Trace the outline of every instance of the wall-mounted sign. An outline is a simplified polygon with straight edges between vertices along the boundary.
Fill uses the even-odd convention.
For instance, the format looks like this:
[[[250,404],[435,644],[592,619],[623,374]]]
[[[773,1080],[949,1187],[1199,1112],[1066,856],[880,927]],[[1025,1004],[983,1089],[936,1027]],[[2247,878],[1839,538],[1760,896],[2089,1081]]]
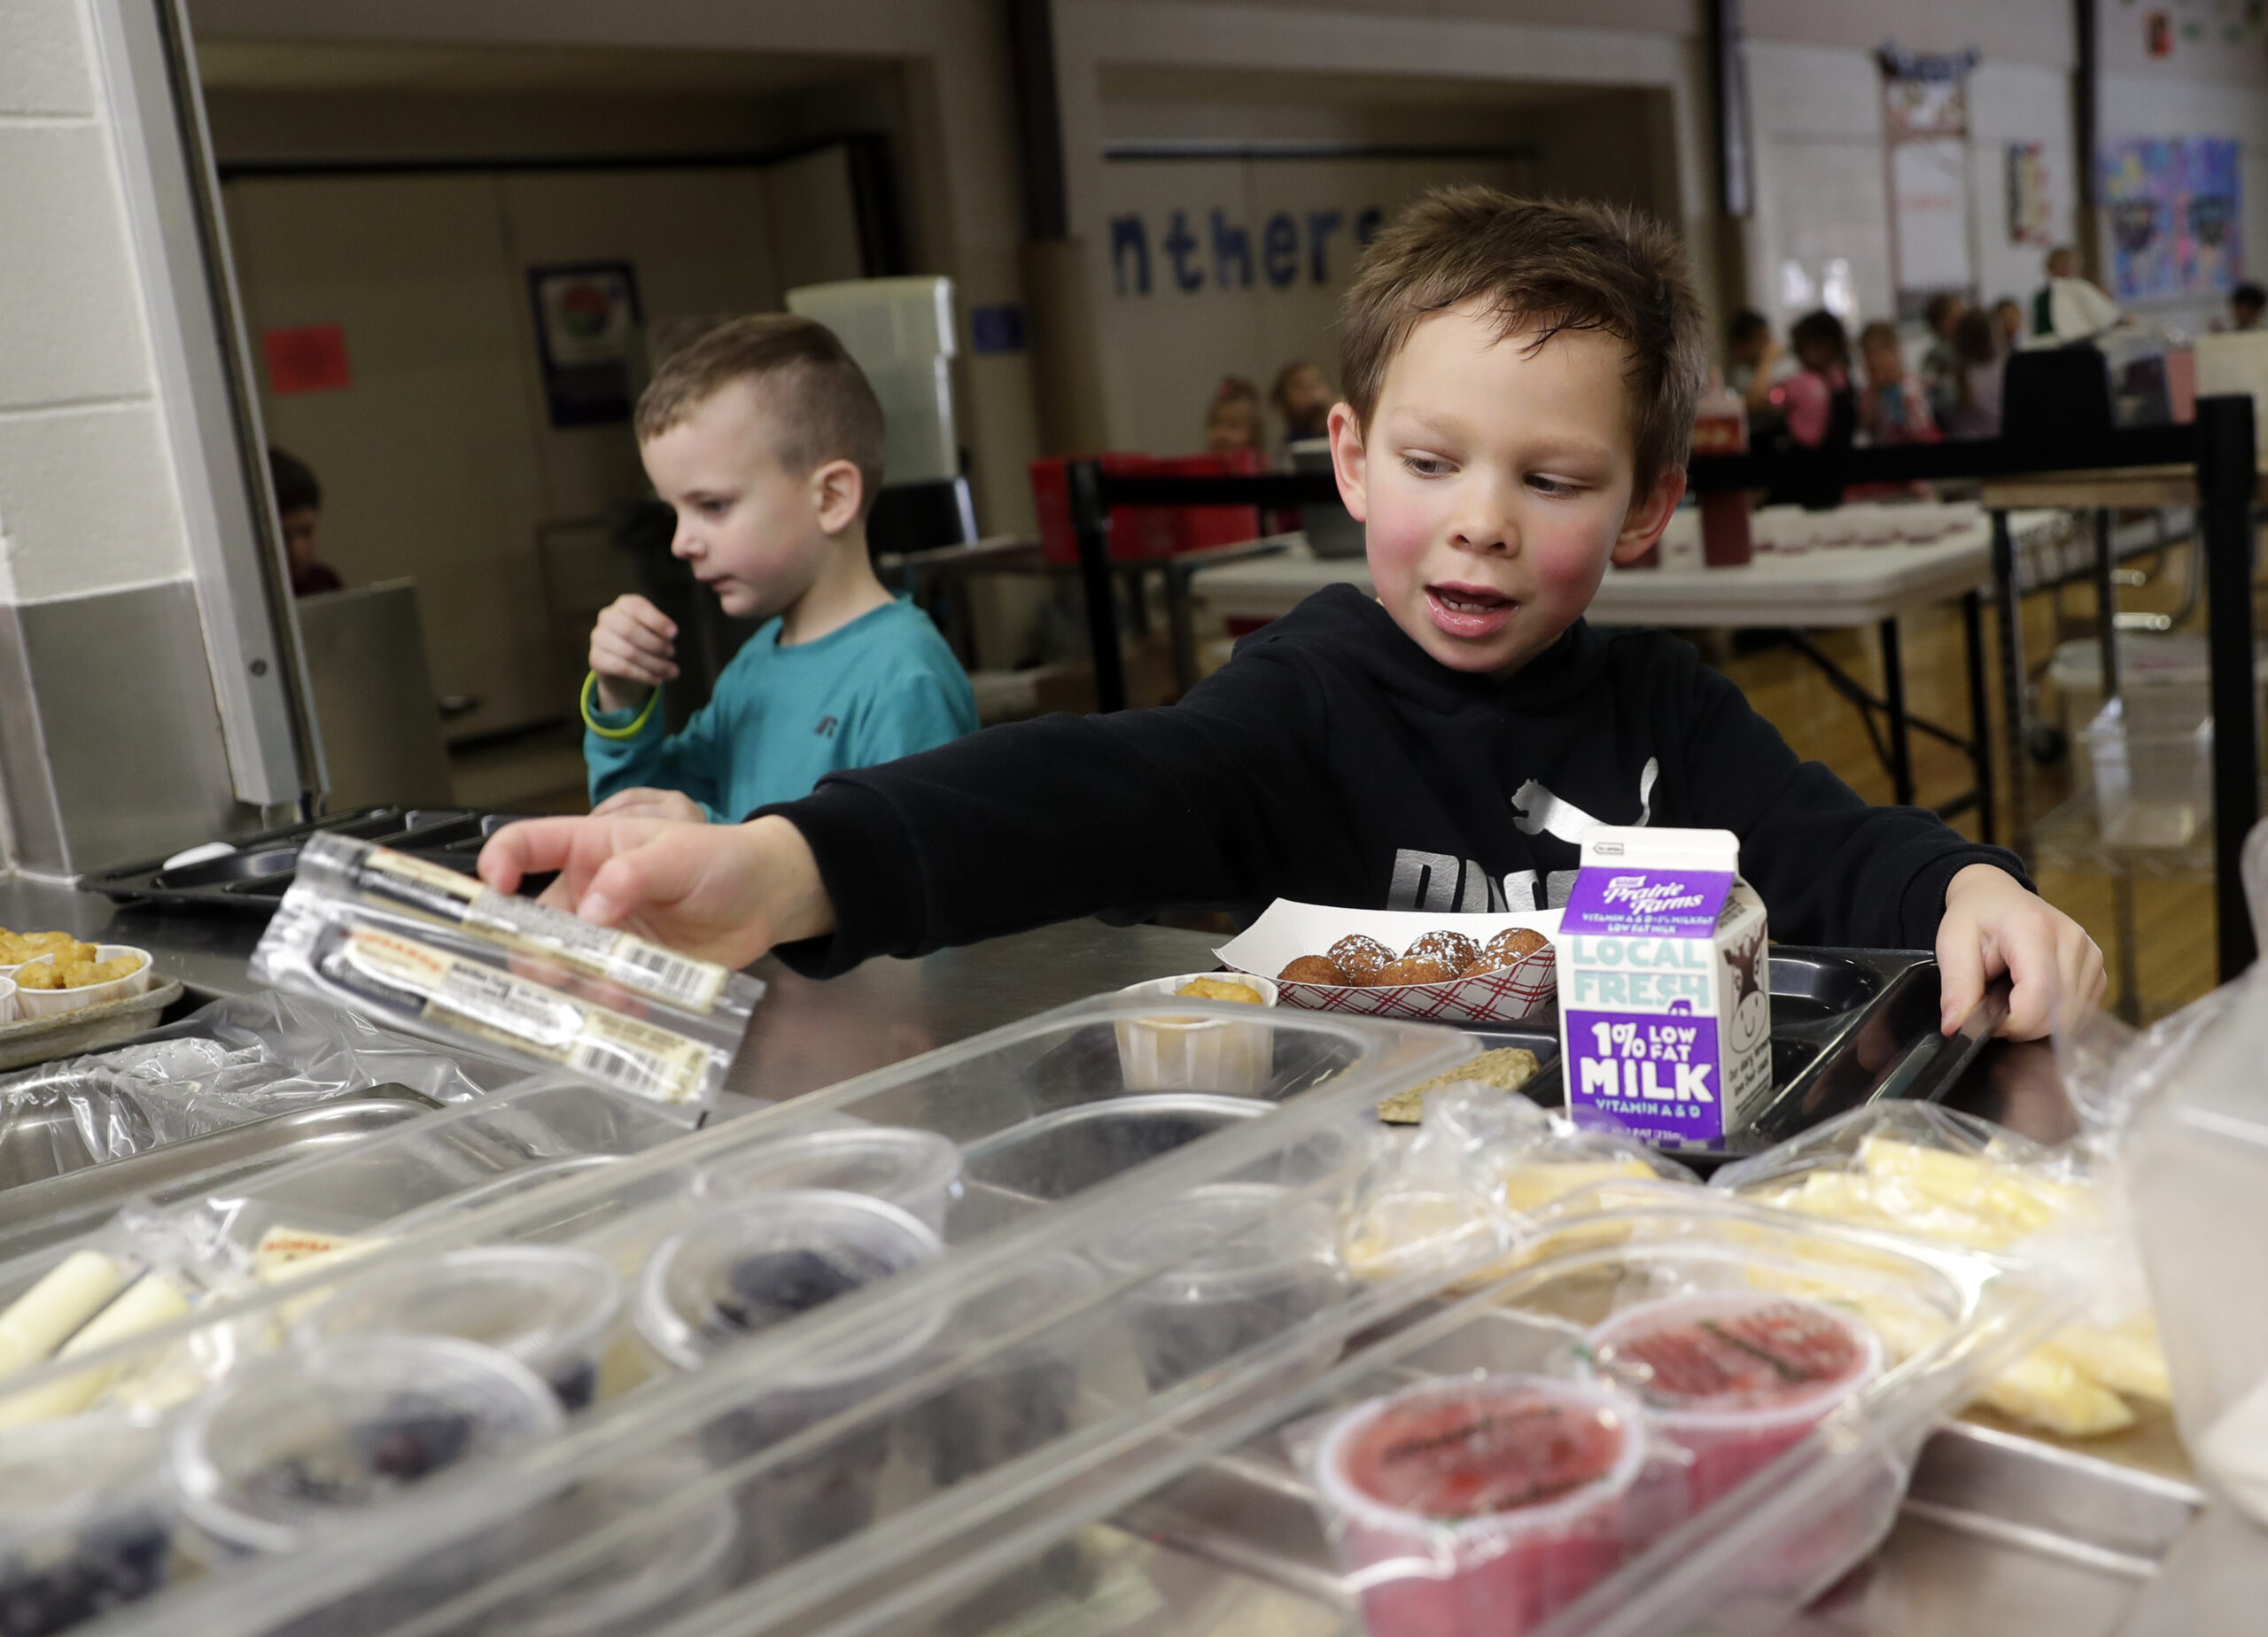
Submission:
[[[2006,148],[2006,197],[2008,240],[2013,244],[2047,245],[2053,241],[2053,209],[2043,144],[2037,143],[2009,143]]]
[[[1149,213],[1133,211],[1110,216],[1109,235],[1115,291],[1118,296],[1148,296],[1156,289],[1192,294],[1207,289],[1326,287],[1334,283],[1334,256],[1344,259],[1370,242],[1385,221],[1384,209],[1371,206],[1352,213],[1335,208],[1271,212],[1255,229],[1220,208],[1210,209],[1192,226],[1192,211],[1177,207],[1166,212],[1154,233]]]
[[[632,407],[631,368],[638,341],[641,312],[633,268],[625,260],[532,268],[527,274],[534,312],[548,419],[555,427],[586,425],[627,420]]]
[[[281,396],[344,391],[353,384],[343,326],[334,323],[271,328],[261,332],[261,344],[271,393]]]
[[[2238,185],[2239,143],[2226,137],[2137,138],[2108,146],[2101,156],[2101,206],[2110,241],[2113,296],[2120,301],[2226,293],[2241,277],[2241,234]]]
[[[1968,291],[1973,281],[1969,220],[1966,81],[1979,59],[1974,50],[1955,55],[1917,54],[1889,43],[1876,53],[1883,74],[1885,144],[1896,287],[1901,314],[1917,314],[1937,292]]]

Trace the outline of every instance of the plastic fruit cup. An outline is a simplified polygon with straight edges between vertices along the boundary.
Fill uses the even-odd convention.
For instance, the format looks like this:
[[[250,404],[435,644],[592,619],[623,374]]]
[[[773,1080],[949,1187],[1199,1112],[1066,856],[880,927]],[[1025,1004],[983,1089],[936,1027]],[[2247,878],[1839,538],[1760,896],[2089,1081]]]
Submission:
[[[1314,1458],[1316,1479],[1340,1557],[1360,1590],[1370,1637],[1521,1637],[1615,1571],[1622,1559],[1625,1501],[1645,1462],[1642,1412],[1627,1396],[1606,1385],[1524,1376],[1491,1376],[1426,1382],[1354,1408],[1325,1430]]]
[[[352,1281],[298,1323],[294,1338],[307,1346],[340,1337],[380,1334],[454,1337],[493,1347],[523,1363],[548,1384],[565,1411],[586,1408],[595,1395],[600,1361],[623,1305],[622,1280],[606,1262],[587,1252],[560,1246],[512,1245],[466,1249],[400,1265]]]
[[[6,1631],[56,1633],[151,1594],[167,1581],[174,1510],[165,1485],[164,1438],[154,1429],[109,1417],[85,1416],[26,1426],[0,1436],[0,1607],[4,1609]]]
[[[634,1307],[638,1333],[664,1362],[681,1370],[699,1369],[718,1352],[856,1291],[937,1258],[943,1247],[936,1233],[902,1208],[878,1199],[836,1191],[784,1189],[697,1220],[656,1248],[641,1276]],[[749,1386],[746,1399],[707,1424],[700,1441],[712,1466],[727,1469],[887,1388],[915,1369],[943,1320],[938,1309],[927,1306],[887,1314],[847,1342],[795,1361]],[[757,1572],[783,1565],[861,1530],[871,1521],[877,1484],[889,1455],[892,1426],[886,1421],[856,1423],[806,1455],[773,1464],[739,1486],[743,1571]]]
[[[966,1170],[971,1180],[1029,1199],[1058,1201],[1109,1180],[1135,1167],[1213,1133],[1270,1113],[1274,1106],[1247,1098],[1186,1093],[1115,1098],[1042,1115],[1007,1129],[968,1150]]]
[[[97,959],[105,961],[123,956],[136,957],[140,962],[138,968],[122,978],[75,989],[27,989],[18,982],[16,998],[17,1016],[24,1018],[51,1016],[144,993],[152,986],[154,971],[150,954],[142,949],[104,943],[96,946]],[[43,956],[39,961],[23,963],[27,966],[52,961],[52,956]]]
[[[1189,1090],[1239,1095],[1252,1095],[1263,1090],[1273,1075],[1274,1030],[1269,1024],[1182,1015],[1167,1011],[1117,1021],[1115,1031],[1126,1088],[1132,1090]],[[1130,996],[1178,997],[1185,986],[1201,978],[1243,986],[1260,997],[1256,1012],[1278,1005],[1278,987],[1271,980],[1244,973],[1206,973],[1164,978],[1133,985],[1121,992]]]
[[[1153,1391],[1160,1391],[1263,1344],[1275,1342],[1334,1303],[1346,1279],[1336,1253],[1337,1214],[1319,1200],[1301,1199],[1288,1188],[1249,1182],[1200,1186],[1137,1220],[1122,1236],[1096,1249],[1099,1259],[1115,1272],[1161,1269],[1130,1292],[1122,1307],[1138,1358]],[[1337,1352],[1334,1343],[1318,1346],[1311,1362],[1320,1363]]]
[[[900,1206],[936,1232],[942,1233],[948,1209],[958,1192],[962,1155],[954,1142],[936,1133],[902,1128],[850,1128],[785,1137],[742,1150],[704,1167],[694,1179],[696,1198],[716,1205],[731,1205],[784,1189],[820,1189],[874,1197]]]
[[[524,1366],[496,1350],[448,1337],[359,1336],[276,1354],[245,1365],[191,1408],[174,1435],[171,1468],[188,1517],[221,1557],[291,1551],[327,1526],[405,1498],[420,1482],[442,1471],[528,1447],[556,1432],[563,1416],[552,1390]],[[421,1559],[421,1587],[426,1594],[462,1587],[509,1558],[510,1541],[492,1533]]]
[[[480,1626],[485,1637],[640,1637],[719,1593],[729,1581],[738,1521],[731,1504],[718,1496],[689,1501],[707,1474],[705,1463],[687,1450],[648,1455],[574,1486],[545,1509],[532,1528],[534,1538],[555,1544],[575,1541],[600,1529],[610,1529],[612,1544],[580,1556],[562,1579],[501,1611]]]
[[[1881,1344],[1869,1328],[1825,1306],[1759,1292],[1730,1292],[1670,1299],[1635,1306],[1593,1330],[1588,1345],[1600,1371],[1638,1399],[1666,1440],[1687,1453],[1689,1505],[1697,1511],[1733,1490],[1804,1439],[1821,1421],[1870,1383],[1881,1370]]]

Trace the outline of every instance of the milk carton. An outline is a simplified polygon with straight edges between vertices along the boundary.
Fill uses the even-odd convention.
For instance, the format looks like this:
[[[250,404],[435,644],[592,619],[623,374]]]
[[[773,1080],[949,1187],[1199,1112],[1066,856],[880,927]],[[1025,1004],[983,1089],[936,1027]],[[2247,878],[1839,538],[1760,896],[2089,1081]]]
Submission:
[[[1770,1012],[1765,906],[1736,873],[1738,839],[1728,831],[1598,826],[1584,833],[1579,872],[1556,940],[1567,1107],[1578,1125],[1619,1127],[1663,1146],[1715,1146],[1744,1126],[1771,1090]]]

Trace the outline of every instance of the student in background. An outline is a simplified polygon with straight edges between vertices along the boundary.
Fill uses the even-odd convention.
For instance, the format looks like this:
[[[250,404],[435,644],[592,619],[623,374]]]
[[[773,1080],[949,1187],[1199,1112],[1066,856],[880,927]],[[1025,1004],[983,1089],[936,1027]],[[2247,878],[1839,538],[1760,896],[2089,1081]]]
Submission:
[[[765,620],[719,675],[711,699],[677,735],[667,733],[656,709],[659,687],[675,677],[675,625],[643,596],[625,595],[602,612],[593,632],[582,702],[590,792],[599,815],[736,821],[760,806],[807,795],[823,774],[874,764],[952,741],[978,725],[968,679],[925,613],[884,589],[871,569],[865,523],[882,480],[883,415],[869,383],[831,331],[809,319],[774,314],[738,318],[667,359],[641,398],[633,421],[648,477],[677,518],[671,549],[734,617]]]
[[[1791,330],[1791,341],[1799,369],[1781,389],[1781,400],[1786,412],[1789,435],[1794,443],[1806,448],[1850,448],[1858,425],[1857,401],[1849,378],[1850,352],[1847,332],[1834,314],[1821,308],[1801,318]]]
[[[1916,372],[1936,423],[1942,429],[1953,406],[1957,392],[1956,379],[1958,362],[1953,342],[1953,329],[1969,309],[1965,298],[1958,292],[1941,292],[1930,299],[1924,309],[1924,318],[1931,337]]]
[[[268,454],[294,597],[343,589],[343,580],[335,570],[320,560],[321,486],[310,468],[292,455],[271,446]]]
[[[2014,351],[2021,345],[2025,332],[2025,322],[2023,306],[2013,296],[2003,296],[1995,301],[1991,310],[1992,332],[1997,339],[1998,349],[2003,353]]]
[[[1270,400],[1285,424],[1285,444],[1325,437],[1328,431],[1328,417],[1337,395],[1320,367],[1309,361],[1296,360],[1285,363],[1276,377],[1270,391]]]
[[[1998,438],[2001,429],[2002,383],[2007,356],[1989,315],[1973,312],[1964,316],[1955,329],[1954,340],[1958,362],[1955,405],[1946,426],[1947,436],[1959,440]]]
[[[2232,291],[2229,299],[2230,314],[2227,328],[2235,332],[2248,332],[2262,330],[2264,322],[2264,309],[2268,309],[2268,291],[2257,283],[2239,283]]]
[[[1232,376],[1223,377],[1213,393],[1207,413],[1206,440],[1208,452],[1217,456],[1259,452],[1262,444],[1261,407],[1257,387],[1247,378]]]
[[[1752,309],[1743,309],[1734,314],[1728,326],[1726,386],[1741,396],[1751,416],[1775,409],[1775,369],[1783,351],[1765,315]]]
[[[2080,275],[2077,252],[2069,246],[2057,246],[2047,254],[2045,266],[2047,281],[2031,299],[2029,330],[2033,340],[2046,343],[2068,342],[2088,338],[2118,323],[2121,315],[2116,305],[2093,283]]]
[[[1859,340],[1867,382],[1858,401],[1859,427],[1875,445],[1938,441],[1940,433],[1921,379],[1907,370],[1896,326],[1884,321],[1874,321],[1864,326]]]

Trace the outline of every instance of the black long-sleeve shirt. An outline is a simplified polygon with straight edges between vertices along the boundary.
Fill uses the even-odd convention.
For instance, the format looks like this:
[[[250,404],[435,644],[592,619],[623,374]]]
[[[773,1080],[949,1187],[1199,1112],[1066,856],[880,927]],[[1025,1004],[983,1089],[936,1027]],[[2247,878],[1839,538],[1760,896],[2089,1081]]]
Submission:
[[[898,762],[827,776],[808,798],[774,807],[807,837],[836,912],[835,933],[779,951],[798,971],[829,975],[877,953],[909,956],[1087,914],[1140,915],[1166,906],[1203,904],[1254,912],[1274,897],[1355,907],[1457,912],[1541,907],[1563,902],[1589,823],[1725,828],[1740,836],[1742,872],[1765,898],[1775,937],[1794,943],[1924,948],[1933,943],[1948,881],[1967,864],[1988,862],[2023,879],[2013,854],[1967,842],[1922,809],[1871,807],[1821,764],[1801,762],[1729,680],[1704,666],[1689,644],[1658,632],[1603,635],[1581,622],[1509,680],[1456,672],[1430,658],[1374,601],[1334,586],[1242,641],[1231,663],[1169,708],[1006,725]]]

